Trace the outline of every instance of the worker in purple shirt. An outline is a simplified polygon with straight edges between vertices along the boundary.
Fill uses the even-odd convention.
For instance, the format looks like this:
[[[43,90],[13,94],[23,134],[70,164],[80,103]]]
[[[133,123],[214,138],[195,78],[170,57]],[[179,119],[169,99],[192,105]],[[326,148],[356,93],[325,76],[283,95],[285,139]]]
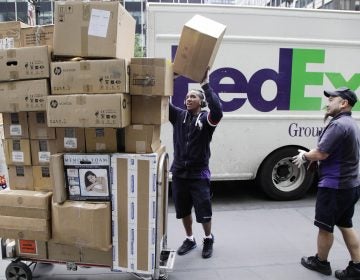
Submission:
[[[335,277],[342,280],[360,280],[360,244],[358,235],[353,227],[352,220],[355,205],[359,198],[360,189],[359,166],[360,132],[356,122],[352,117],[351,111],[357,100],[356,94],[350,89],[344,87],[331,91],[324,91],[325,96],[328,97],[328,104],[326,107],[325,122],[330,116],[332,118],[321,134],[318,141],[317,148],[313,149],[308,152],[299,149],[299,154],[293,157],[293,162],[299,167],[306,162],[318,161],[318,168],[319,178],[316,202],[315,217],[314,225],[319,228],[317,240],[317,252],[315,256],[305,257],[301,258],[301,264],[308,269],[316,271],[326,275],[332,275],[332,270],[330,264],[327,259],[334,240],[333,230],[336,225],[340,230],[350,255],[351,260],[345,270],[335,270]]]
[[[213,250],[214,236],[211,231],[212,210],[210,188],[210,178],[211,174],[209,169],[210,145],[215,128],[223,116],[221,103],[218,97],[213,91],[208,82],[208,71],[206,71],[203,81],[200,83],[203,90],[191,90],[187,93],[184,103],[186,110],[176,107],[170,103],[169,114],[169,119],[173,127],[174,159],[171,167],[172,177],[172,192],[177,218],[182,220],[186,235],[186,239],[176,252],[180,255],[185,255],[196,247],[196,242],[193,236],[192,225],[192,208],[194,207],[197,222],[202,224],[205,235],[203,242],[202,258],[211,258]],[[203,110],[207,105],[210,110]]]

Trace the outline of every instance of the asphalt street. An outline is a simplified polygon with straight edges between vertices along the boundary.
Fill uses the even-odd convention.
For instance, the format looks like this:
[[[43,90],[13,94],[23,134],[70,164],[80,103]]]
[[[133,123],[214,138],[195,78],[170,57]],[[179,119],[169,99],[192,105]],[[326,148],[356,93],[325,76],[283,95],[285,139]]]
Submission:
[[[174,268],[169,274],[169,280],[182,280],[186,279],[203,280],[237,279],[258,280],[302,280],[335,279],[334,275],[326,276],[307,270],[299,264],[302,256],[315,254],[317,230],[313,225],[315,190],[311,190],[307,196],[301,200],[284,202],[271,201],[265,197],[251,184],[240,187],[226,183],[214,187],[214,199],[213,232],[215,236],[214,253],[212,258],[206,260],[201,258],[202,241],[203,233],[200,224],[194,224],[194,235],[197,241],[198,247],[187,255],[176,257]],[[80,268],[76,271],[67,271],[65,265],[39,265],[33,273],[34,279],[52,279],[57,280],[68,279],[85,280],[89,279],[120,280],[131,280],[138,278],[134,275],[127,273],[115,273],[106,268]],[[329,258],[333,271],[344,268],[350,260],[338,229],[335,233],[335,241]],[[168,233],[168,244],[170,248],[175,249],[181,244],[184,238],[184,234],[181,222],[176,220],[173,207],[170,202],[168,218],[169,222]],[[354,221],[355,227],[360,231],[359,213],[360,209],[357,207]],[[1,261],[0,269],[4,271],[9,261]],[[2,271],[0,279],[6,279]]]

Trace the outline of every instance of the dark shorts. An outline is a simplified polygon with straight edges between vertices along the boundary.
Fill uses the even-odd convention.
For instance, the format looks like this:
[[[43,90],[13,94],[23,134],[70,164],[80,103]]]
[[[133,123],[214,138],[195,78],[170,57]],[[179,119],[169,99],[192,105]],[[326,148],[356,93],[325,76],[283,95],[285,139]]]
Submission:
[[[335,225],[339,227],[350,228],[353,226],[352,222],[352,218],[354,214],[354,209],[355,205],[359,198],[359,192],[360,188],[358,187],[350,189],[340,189],[340,190],[328,188],[319,187],[317,191],[315,218],[314,225],[324,230],[329,232],[333,232]]]
[[[196,218],[197,223],[206,223],[211,221],[212,213],[211,200],[210,179],[185,179],[172,176],[172,194],[175,206],[176,213],[176,217],[179,219],[183,218],[191,214],[192,207],[194,207]]]

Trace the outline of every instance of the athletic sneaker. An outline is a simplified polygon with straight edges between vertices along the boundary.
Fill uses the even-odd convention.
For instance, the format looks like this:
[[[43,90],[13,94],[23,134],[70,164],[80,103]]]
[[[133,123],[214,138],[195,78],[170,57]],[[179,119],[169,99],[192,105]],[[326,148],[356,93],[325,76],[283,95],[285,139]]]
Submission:
[[[307,268],[311,270],[313,270],[325,275],[331,275],[332,273],[331,267],[329,262],[327,261],[320,261],[317,254],[314,256],[306,257],[302,257],[301,262],[302,265]]]
[[[179,255],[184,255],[188,253],[192,250],[197,247],[195,239],[193,241],[187,238],[186,238],[182,245],[178,248],[177,253]]]
[[[202,257],[205,258],[210,258],[212,256],[213,250],[214,236],[215,235],[211,234],[212,238],[204,238],[203,240],[203,244]]]
[[[335,272],[335,276],[337,279],[344,280],[360,280],[360,267],[359,269],[360,264],[355,264],[351,261],[350,260],[348,267],[344,270],[336,270]]]

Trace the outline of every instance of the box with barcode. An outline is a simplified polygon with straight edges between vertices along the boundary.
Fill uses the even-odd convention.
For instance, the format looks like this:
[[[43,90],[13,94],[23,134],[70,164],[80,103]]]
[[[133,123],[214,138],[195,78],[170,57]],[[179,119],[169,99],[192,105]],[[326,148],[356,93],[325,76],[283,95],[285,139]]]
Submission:
[[[66,128],[56,128],[57,147],[59,148],[59,152],[76,152],[83,153],[86,151],[85,148],[85,132],[84,128],[81,128],[70,127]]]
[[[49,165],[50,163],[50,158],[51,154],[56,154],[58,151],[57,140],[39,139],[37,140],[30,140],[31,151],[32,161],[32,165],[36,166],[39,165]]]
[[[31,140],[25,139],[5,139],[3,143],[4,145],[4,149],[6,164],[9,165],[26,165],[28,166],[32,164],[31,162],[30,141]]]
[[[4,136],[6,139],[11,138],[18,138],[27,139],[29,138],[28,125],[27,112],[20,112],[16,113],[4,113],[2,114],[3,120]]]

